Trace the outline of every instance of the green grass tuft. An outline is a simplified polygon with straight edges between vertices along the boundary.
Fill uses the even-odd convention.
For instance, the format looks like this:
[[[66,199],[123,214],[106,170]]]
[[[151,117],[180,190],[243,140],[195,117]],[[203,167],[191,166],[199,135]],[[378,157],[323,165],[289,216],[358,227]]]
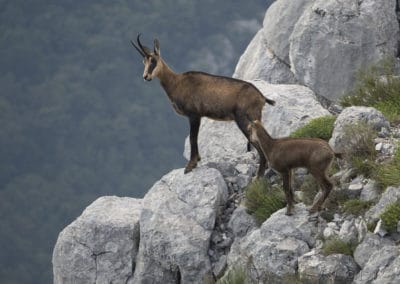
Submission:
[[[246,187],[245,194],[245,205],[249,214],[250,214],[255,218],[257,223],[260,225],[267,219],[269,218],[271,214],[284,207],[286,203],[285,200],[284,194],[281,188],[272,187],[269,182],[264,179],[257,179],[251,183]]]
[[[393,232],[397,231],[397,225],[400,220],[400,200],[396,202],[392,203],[387,206],[386,207],[380,216],[381,219],[384,227],[388,232]]]
[[[355,248],[355,245],[352,244],[344,241],[338,238],[330,238],[324,242],[322,249],[322,251],[325,255],[336,254],[343,254],[352,256]]]
[[[351,166],[357,170],[357,173],[362,174],[367,177],[371,176],[375,169],[375,161],[376,155],[374,139],[377,135],[376,131],[368,124],[361,121],[355,124],[349,124],[344,126],[344,132],[343,141],[345,141],[344,150],[345,158],[351,165]]]
[[[382,112],[385,117],[392,122],[400,121],[400,77],[395,72],[395,58],[386,58],[380,62],[358,71],[356,75],[356,81],[354,87],[340,100],[340,104],[345,107],[350,106],[369,106],[374,107]]]
[[[341,105],[345,107],[354,105],[357,106],[369,106],[374,107],[382,112],[387,119],[392,122],[400,121],[400,76],[394,76],[394,64],[395,60],[392,58],[388,58],[376,64],[359,71],[356,77],[355,87],[344,96],[340,101]]]
[[[343,211],[348,214],[351,214],[356,216],[360,216],[364,214],[373,204],[373,202],[371,201],[365,201],[357,199],[352,199],[345,201],[343,205]]]
[[[250,282],[247,280],[246,273],[244,269],[240,267],[234,267],[234,268],[228,271],[227,274],[220,279],[215,283],[220,284],[246,284]]]
[[[393,159],[389,162],[385,164],[379,165],[379,167],[376,167],[374,178],[377,182],[378,186],[382,189],[384,189],[388,187],[389,186],[396,186],[400,185],[400,145],[398,145]]]
[[[336,119],[336,116],[326,116],[320,117],[310,120],[307,124],[302,127],[291,133],[290,137],[300,138],[302,137],[319,138],[327,141],[331,138],[334,126],[334,123]]]

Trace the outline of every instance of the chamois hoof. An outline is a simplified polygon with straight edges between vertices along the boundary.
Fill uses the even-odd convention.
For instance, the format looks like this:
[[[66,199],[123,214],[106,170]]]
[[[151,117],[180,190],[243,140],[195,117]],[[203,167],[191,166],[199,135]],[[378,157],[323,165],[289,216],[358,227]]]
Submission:
[[[192,171],[192,168],[187,168],[187,166],[184,170],[184,174],[186,174]]]
[[[293,214],[293,212],[288,212],[288,210],[285,214],[285,215],[290,216],[294,215]]]

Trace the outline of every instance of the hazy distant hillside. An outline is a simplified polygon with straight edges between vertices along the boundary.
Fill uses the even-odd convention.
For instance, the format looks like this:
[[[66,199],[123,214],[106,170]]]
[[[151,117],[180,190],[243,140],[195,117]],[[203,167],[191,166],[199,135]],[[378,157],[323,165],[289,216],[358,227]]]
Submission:
[[[141,59],[130,45],[129,40],[135,38],[138,32],[143,32],[143,41],[150,45],[156,35],[160,39],[162,56],[177,71],[196,69],[230,76],[242,51],[260,26],[268,1],[235,2],[228,4],[224,1],[211,0],[203,1],[121,1],[52,1],[48,0],[22,1],[0,1],[0,123],[0,247],[0,283],[51,283],[51,254],[58,232],[75,218],[86,205],[101,195],[142,196],[152,183],[169,169],[185,166],[182,156],[184,138],[188,131],[187,120],[174,113],[158,82],[143,83]]]

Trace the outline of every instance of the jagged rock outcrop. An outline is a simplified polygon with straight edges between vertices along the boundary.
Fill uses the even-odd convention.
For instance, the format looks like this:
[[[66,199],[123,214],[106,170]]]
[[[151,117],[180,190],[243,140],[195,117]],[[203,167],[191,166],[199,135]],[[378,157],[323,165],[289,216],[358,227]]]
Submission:
[[[63,230],[59,235],[53,254],[53,261],[54,283],[58,284],[65,283],[130,283],[134,271],[139,242],[139,217],[142,207],[142,199],[126,198],[111,196],[99,198],[84,210],[81,216]]]
[[[276,212],[262,224],[260,228],[252,231],[245,237],[235,240],[228,256],[228,262],[231,267],[244,267],[248,272],[248,277],[256,281],[281,281],[285,276],[294,274],[297,268],[297,258],[309,251],[311,247],[315,245],[315,238],[318,227],[314,222],[310,222],[310,216],[305,206],[301,204],[295,206],[294,216],[289,216],[285,215],[286,209],[282,209]]]
[[[399,24],[396,12],[396,0],[303,0],[299,1],[279,0],[274,2],[266,12],[262,32],[257,34],[239,61],[235,76],[244,79],[261,79],[274,83],[290,83],[299,82],[307,86],[319,95],[331,101],[337,101],[347,89],[353,87],[355,72],[360,68],[390,56],[397,56],[400,41]],[[258,64],[260,58],[263,63]]]
[[[387,134],[389,131],[389,123],[382,113],[374,108],[370,107],[353,106],[344,109],[340,114],[336,120],[334,124],[334,129],[332,134],[332,138],[328,142],[335,151],[340,153],[344,151],[346,146],[347,148],[350,141],[345,141],[346,137],[345,132],[345,127],[348,125],[353,126],[359,123],[365,123],[372,127],[375,130],[383,134]],[[352,138],[350,137],[347,136],[347,138]]]
[[[340,254],[334,254],[326,256],[319,254],[314,250],[298,258],[298,272],[301,280],[305,283],[351,283],[356,274],[358,273],[359,269],[351,256]]]
[[[211,265],[208,253],[211,234],[214,228],[217,215],[227,201],[228,194],[226,184],[218,171],[210,168],[196,168],[190,173],[184,176],[183,169],[175,170],[166,175],[149,190],[143,200],[143,209],[140,216],[140,242],[134,279],[133,283],[202,283],[206,275],[211,275]]]

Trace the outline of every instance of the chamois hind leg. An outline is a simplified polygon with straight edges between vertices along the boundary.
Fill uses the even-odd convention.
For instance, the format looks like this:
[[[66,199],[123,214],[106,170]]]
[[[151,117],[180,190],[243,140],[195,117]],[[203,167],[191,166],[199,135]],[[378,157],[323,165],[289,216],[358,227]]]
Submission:
[[[293,210],[294,202],[293,194],[291,186],[291,170],[289,170],[289,171],[281,173],[283,181],[283,189],[286,197],[287,207],[286,215],[290,216],[291,215],[293,214]]]
[[[259,154],[260,159],[259,162],[259,167],[257,171],[257,178],[263,177],[265,172],[266,166],[266,158],[260,146],[256,143],[252,143],[249,138],[250,138],[250,134],[248,131],[248,126],[250,122],[246,115],[236,115],[235,120],[235,121],[239,128],[248,140],[248,146],[250,142],[252,146],[254,146]]]
[[[316,173],[311,172],[312,174],[320,185],[322,190],[322,194],[320,196],[313,204],[310,209],[310,213],[314,213],[320,211],[324,202],[329,195],[333,187],[332,183],[326,175],[325,170],[324,172]]]
[[[191,149],[190,160],[186,166],[184,172],[185,174],[189,172],[194,168],[197,166],[197,162],[201,160],[198,149],[198,144],[197,139],[198,141],[198,135],[201,121],[201,117],[189,117],[190,127],[190,143]]]

